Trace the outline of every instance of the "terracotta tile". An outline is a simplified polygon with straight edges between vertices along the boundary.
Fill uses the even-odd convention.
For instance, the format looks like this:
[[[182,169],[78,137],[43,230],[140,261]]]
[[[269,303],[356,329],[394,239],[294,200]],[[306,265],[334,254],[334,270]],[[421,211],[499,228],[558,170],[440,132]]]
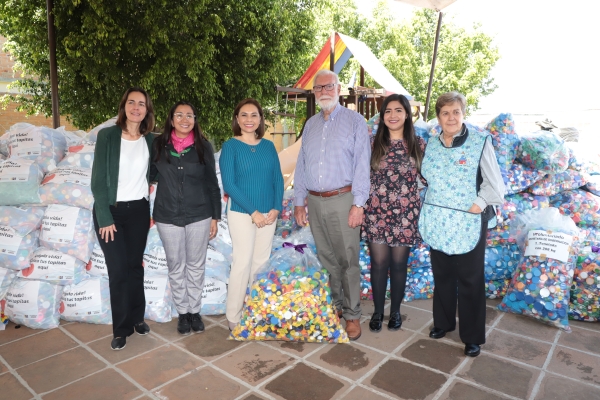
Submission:
[[[369,320],[365,320],[361,325],[362,335],[356,342],[356,343],[370,346],[387,353],[391,352],[411,337],[414,333],[403,328],[397,331],[389,331],[385,324],[380,332],[374,333],[369,330]]]
[[[446,373],[452,372],[464,359],[463,350],[456,346],[427,338],[420,337],[413,340],[411,344],[403,349],[400,353],[401,356],[409,360]]]
[[[321,399],[330,399],[337,395],[341,394],[349,385],[323,372],[302,363],[300,363],[274,379],[264,386],[264,389],[279,399],[292,400]]]
[[[486,325],[491,325],[497,320],[500,315],[504,314],[498,310],[494,308],[487,307],[486,310]]]
[[[314,354],[307,358],[307,360],[334,373],[336,375],[342,375],[356,381],[365,374],[386,357],[386,355],[352,343],[353,344],[341,344],[325,347]]]
[[[5,330],[1,332],[0,337],[0,345],[19,339],[32,335],[40,333],[44,331],[33,329],[28,328],[23,325],[16,325],[12,322],[9,322],[5,328]]]
[[[433,299],[425,299],[421,300],[416,300],[409,302],[404,302],[402,303],[402,307],[407,306],[417,308],[428,311],[432,312],[433,303]]]
[[[591,384],[600,385],[600,357],[586,354],[578,351],[565,348],[561,346],[556,346],[552,359],[547,368],[547,370],[563,376],[567,376],[573,378],[584,381]]]
[[[558,342],[559,345],[570,347],[583,351],[590,352],[600,356],[600,332],[596,333],[591,331],[581,329],[577,327],[573,327],[571,333],[561,333]]]
[[[188,336],[186,335],[182,335],[178,333],[176,328],[178,320],[175,318],[169,322],[165,323],[160,323],[152,321],[148,321],[148,324],[153,332],[159,335],[163,338],[168,341],[174,341],[182,339]],[[206,328],[208,325],[206,318],[202,318],[204,323]]]
[[[296,359],[255,342],[253,342],[214,362],[213,364],[234,376],[254,386],[258,384],[287,366],[296,360]]]
[[[438,398],[441,400],[451,400],[455,399],[466,400],[479,400],[483,399],[488,400],[500,400],[507,399],[507,397],[500,397],[492,393],[486,391],[480,388],[475,387],[461,382],[455,382]]]
[[[81,394],[85,393],[85,400],[123,399],[132,399],[143,393],[138,388],[113,369],[109,368],[100,372],[52,392],[43,396],[44,400],[59,400],[83,398]]]
[[[8,369],[4,364],[0,363],[0,374],[4,373],[8,371]]]
[[[488,308],[492,308],[497,309],[497,307],[502,301],[502,299],[501,298],[493,299],[486,298],[486,306],[488,306]]]
[[[244,398],[243,400],[265,400],[265,398],[257,395],[258,394],[251,393],[251,394]]]
[[[165,344],[164,341],[151,334],[150,335],[142,336],[135,334],[127,338],[126,347],[119,351],[112,350],[110,346],[111,345],[112,337],[105,338],[89,343],[88,346],[97,353],[111,363],[115,364],[156,348]]]
[[[60,354],[32,364],[23,367],[18,370],[19,375],[29,384],[32,389],[38,393],[43,393],[64,385],[105,368],[106,364],[95,357],[82,347],[79,347]]]
[[[496,326],[496,328],[510,332],[534,338],[552,343],[554,340],[557,332],[557,328],[546,325],[530,317],[508,313],[503,313],[505,314]]]
[[[522,398],[528,398],[540,371],[483,354],[470,360],[458,375],[476,384],[481,385],[512,396]]]
[[[403,320],[402,327],[403,329],[420,330],[424,325],[433,320],[432,313],[422,310],[403,306],[400,310],[401,315]],[[387,329],[387,325],[384,324],[384,329]],[[385,322],[387,324],[387,318]]]
[[[329,346],[331,345],[327,343],[318,343],[296,342],[269,341],[268,341],[263,342],[278,349],[287,353],[297,357],[303,357],[319,348]],[[362,341],[365,336],[360,336],[362,337],[358,341]]]
[[[361,307],[362,315],[370,318],[374,311],[374,304],[372,300],[361,300]],[[390,301],[386,301],[386,306],[389,302]],[[387,313],[387,308],[386,311]]]
[[[58,329],[52,329],[33,336],[30,336],[18,341],[6,345],[0,346],[0,354],[8,363],[11,367],[16,368],[39,360],[74,347],[78,346],[78,344]]]
[[[207,360],[211,360],[229,351],[242,345],[245,342],[240,342],[233,340],[228,340],[229,331],[219,326],[214,326],[201,334],[191,335],[175,343],[186,349],[194,354]]]
[[[370,390],[366,389],[362,387],[357,386],[342,398],[345,400],[371,400],[386,399],[387,397],[382,396]]]
[[[113,329],[112,325],[105,325],[82,323],[73,323],[68,325],[64,326],[64,329],[80,340],[84,343],[86,343],[108,336],[112,339]]]
[[[447,379],[444,375],[395,359],[391,359],[379,367],[377,371],[364,381],[370,386],[398,397],[408,399],[428,399],[443,386]]]
[[[188,354],[180,350],[177,346],[171,345],[167,345],[118,365],[118,367],[134,379],[146,389],[152,389],[169,381],[204,364],[203,362]]]
[[[535,399],[544,400],[584,399],[589,400],[600,400],[600,388],[583,384],[551,374],[546,374],[540,386],[540,388]]]
[[[552,345],[531,340],[518,336],[508,334],[500,331],[494,330],[487,338],[484,350],[494,354],[513,359],[541,368],[546,360]]]
[[[20,400],[31,399],[33,396],[28,389],[23,386],[15,376],[10,373],[0,375],[0,388],[2,394],[2,398],[13,400]]]
[[[569,323],[571,327],[586,328],[584,329],[592,330],[600,332],[600,323],[596,321],[597,322],[592,322],[580,321],[570,320]]]
[[[193,371],[188,375],[165,386],[160,389],[153,392],[157,397],[164,399],[214,399],[223,400],[236,398],[249,390],[247,388],[232,380],[221,373],[208,367]]]

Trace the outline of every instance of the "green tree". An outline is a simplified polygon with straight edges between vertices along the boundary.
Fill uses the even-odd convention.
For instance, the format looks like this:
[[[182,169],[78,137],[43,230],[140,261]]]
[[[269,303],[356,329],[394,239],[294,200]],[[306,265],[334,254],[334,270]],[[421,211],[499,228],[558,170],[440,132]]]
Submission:
[[[291,83],[302,73],[302,60],[307,59],[306,49],[314,42],[313,0],[144,0],[126,1],[104,0],[54,0],[61,115],[68,115],[76,126],[85,130],[115,115],[118,101],[126,88],[135,85],[144,87],[152,96],[159,124],[163,121],[171,105],[179,100],[186,99],[197,106],[199,122],[207,134],[218,143],[230,136],[231,114],[236,103],[246,97],[253,97],[264,103],[274,100],[273,86],[278,83]],[[15,97],[22,109],[32,113],[51,113],[45,0],[0,0],[0,33],[7,38],[6,49],[17,59],[17,67],[28,77],[15,82],[22,94]]]

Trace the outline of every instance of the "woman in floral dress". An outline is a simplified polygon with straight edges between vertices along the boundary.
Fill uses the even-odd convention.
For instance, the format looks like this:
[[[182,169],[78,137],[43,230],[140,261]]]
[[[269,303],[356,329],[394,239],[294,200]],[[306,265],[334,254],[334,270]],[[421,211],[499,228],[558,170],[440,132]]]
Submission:
[[[383,103],[380,122],[373,143],[371,162],[371,181],[370,196],[365,208],[365,222],[363,226],[363,236],[369,243],[371,259],[371,280],[374,303],[374,311],[369,326],[371,331],[378,332],[382,329],[383,317],[388,271],[390,276],[391,302],[388,329],[394,331],[401,328],[400,304],[404,296],[406,281],[408,256],[412,246],[422,241],[417,226],[421,206],[418,183],[421,178],[419,172],[426,142],[415,134],[409,102],[405,96],[394,94],[386,98]]]

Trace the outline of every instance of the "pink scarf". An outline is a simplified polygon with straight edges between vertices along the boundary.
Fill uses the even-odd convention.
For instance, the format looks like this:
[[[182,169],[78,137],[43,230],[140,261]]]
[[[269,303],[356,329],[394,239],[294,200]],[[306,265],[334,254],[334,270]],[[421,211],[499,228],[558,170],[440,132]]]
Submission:
[[[183,150],[191,145],[195,142],[193,131],[189,131],[191,132],[184,138],[180,138],[175,134],[175,130],[173,129],[171,133],[170,140],[174,147],[177,152],[177,153],[181,153]]]

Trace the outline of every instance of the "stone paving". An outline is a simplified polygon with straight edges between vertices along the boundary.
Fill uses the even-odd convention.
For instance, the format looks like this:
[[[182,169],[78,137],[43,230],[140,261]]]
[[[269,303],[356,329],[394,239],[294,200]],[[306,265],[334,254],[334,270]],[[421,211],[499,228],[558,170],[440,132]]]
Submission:
[[[403,328],[392,333],[385,328],[377,335],[368,331],[368,322],[372,308],[371,302],[363,302],[362,336],[358,341],[342,345],[271,342],[238,342],[226,340],[228,332],[224,316],[204,317],[206,332],[184,337],[176,333],[176,320],[166,324],[150,323],[152,333],[147,336],[132,335],[123,351],[110,350],[111,326],[63,322],[59,328],[47,331],[36,331],[10,323],[5,331],[0,331],[0,398],[7,399],[195,399],[284,399],[288,400],[357,399],[600,399],[600,323],[572,322],[573,333],[566,333],[524,317],[499,312],[495,308],[499,301],[488,300],[487,340],[479,357],[470,358],[463,356],[463,346],[456,331],[439,340],[431,340],[427,335],[432,324],[431,299],[402,304]]]

